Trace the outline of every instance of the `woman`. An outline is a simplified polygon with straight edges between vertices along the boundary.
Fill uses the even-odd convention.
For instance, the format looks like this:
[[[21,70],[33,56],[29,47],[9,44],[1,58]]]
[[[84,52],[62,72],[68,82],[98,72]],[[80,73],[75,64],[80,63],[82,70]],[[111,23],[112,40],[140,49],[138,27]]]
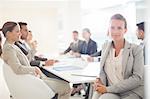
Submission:
[[[12,66],[12,68],[15,72],[17,74],[26,74],[30,73],[31,74],[36,75],[36,76],[41,74],[40,70],[36,67],[31,67],[29,64],[28,59],[21,54],[18,53],[20,53],[20,49],[19,51],[18,47],[15,46],[14,43],[19,40],[20,34],[19,29],[17,23],[13,22],[7,22],[3,25],[2,30],[2,31],[4,35],[6,38],[6,40],[3,47],[3,58],[5,62],[11,66]],[[23,61],[22,60],[26,62],[21,63],[19,63]],[[28,65],[29,66],[24,66],[24,65]],[[25,64],[26,63],[28,64]]]
[[[4,35],[6,38],[6,40],[3,47],[3,58],[6,63],[11,66],[12,70],[17,74],[31,74],[40,77],[54,92],[58,94],[58,99],[69,99],[70,93],[70,87],[68,83],[64,81],[59,80],[51,78],[48,78],[43,74],[42,73],[38,67],[31,67],[29,61],[25,55],[14,43],[19,40],[20,34],[19,29],[17,23],[13,22],[7,22],[3,25],[2,30],[2,31]]]
[[[102,49],[101,68],[100,77],[95,80],[94,87],[95,91],[92,99],[142,99],[144,94],[143,79],[143,75],[144,63],[143,52],[141,47],[130,43],[126,40],[125,41],[124,34],[126,33],[127,29],[127,23],[125,18],[120,14],[116,14],[111,17],[109,29],[109,36],[110,36],[112,40],[111,42],[107,42],[103,45]]]

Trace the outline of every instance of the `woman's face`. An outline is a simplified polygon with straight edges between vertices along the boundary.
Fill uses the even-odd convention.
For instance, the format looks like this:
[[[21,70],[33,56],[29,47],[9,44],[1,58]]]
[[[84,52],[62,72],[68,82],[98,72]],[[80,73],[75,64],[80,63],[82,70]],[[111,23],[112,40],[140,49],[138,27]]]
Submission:
[[[124,34],[126,33],[127,29],[125,29],[125,22],[122,20],[112,19],[110,23],[109,30],[109,35],[112,39],[114,41],[119,41],[123,39],[124,39]]]
[[[19,40],[20,36],[19,26],[18,28],[18,26],[15,26],[13,30],[10,32],[9,33],[7,37],[13,41],[15,42]]]

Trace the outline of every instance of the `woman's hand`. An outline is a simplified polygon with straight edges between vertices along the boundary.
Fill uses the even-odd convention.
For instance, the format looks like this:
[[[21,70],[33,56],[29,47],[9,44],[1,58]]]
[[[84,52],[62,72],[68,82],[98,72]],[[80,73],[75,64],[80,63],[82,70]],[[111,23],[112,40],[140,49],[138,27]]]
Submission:
[[[100,79],[101,78],[96,78],[95,82],[94,83],[94,89],[95,91],[99,84],[100,86],[102,83]]]
[[[99,84],[96,89],[96,91],[102,94],[106,93],[107,91],[107,90],[105,85]]]
[[[35,76],[37,77],[41,77],[42,72],[41,71],[38,67],[35,67]]]
[[[94,83],[94,90],[102,94],[107,92],[106,88],[107,87],[103,85],[100,79],[101,78],[96,78],[95,82]]]

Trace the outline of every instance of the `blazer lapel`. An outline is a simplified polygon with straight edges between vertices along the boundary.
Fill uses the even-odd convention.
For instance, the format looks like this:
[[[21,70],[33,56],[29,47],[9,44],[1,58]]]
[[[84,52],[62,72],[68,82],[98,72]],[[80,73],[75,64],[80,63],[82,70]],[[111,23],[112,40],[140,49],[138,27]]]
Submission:
[[[123,77],[126,69],[126,67],[127,63],[130,51],[130,43],[125,40],[125,44],[122,56],[122,69]]]
[[[112,42],[106,42],[106,44],[102,50],[102,56],[101,60],[102,58],[101,63],[102,68],[103,67],[107,57],[112,44]]]

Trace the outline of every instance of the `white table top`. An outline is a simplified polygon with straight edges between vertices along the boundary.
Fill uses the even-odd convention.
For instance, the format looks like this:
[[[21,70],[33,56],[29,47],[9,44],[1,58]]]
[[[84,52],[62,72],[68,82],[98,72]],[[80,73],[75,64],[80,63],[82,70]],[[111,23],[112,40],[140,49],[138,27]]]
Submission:
[[[75,84],[80,83],[84,83],[91,82],[95,81],[95,78],[99,75],[100,67],[100,63],[98,62],[92,62],[88,63],[84,61],[80,58],[62,58],[58,60],[61,61],[55,64],[53,65],[55,66],[47,66],[43,68],[55,75],[71,83]]]

